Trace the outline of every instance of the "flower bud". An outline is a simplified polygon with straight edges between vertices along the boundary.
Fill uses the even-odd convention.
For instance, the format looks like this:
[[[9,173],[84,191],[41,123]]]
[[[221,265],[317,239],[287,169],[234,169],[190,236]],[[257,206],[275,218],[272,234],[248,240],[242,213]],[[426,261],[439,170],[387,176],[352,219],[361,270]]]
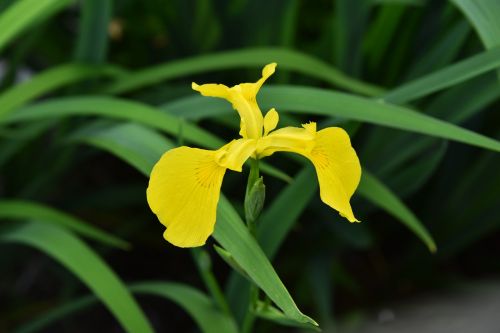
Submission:
[[[244,205],[245,211],[245,216],[248,223],[252,223],[256,221],[262,210],[264,204],[265,198],[265,186],[263,181],[263,177],[258,177],[255,181],[248,192],[245,201]]]

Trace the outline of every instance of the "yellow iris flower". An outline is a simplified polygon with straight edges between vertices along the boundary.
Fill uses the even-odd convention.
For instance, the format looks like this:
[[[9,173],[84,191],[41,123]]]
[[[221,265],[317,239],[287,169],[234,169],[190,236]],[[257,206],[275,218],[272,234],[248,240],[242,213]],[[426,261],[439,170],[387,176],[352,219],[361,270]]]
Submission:
[[[332,127],[317,131],[315,123],[303,124],[302,128],[288,127],[275,130],[279,117],[275,109],[271,109],[263,116],[256,100],[256,96],[261,86],[275,71],[276,63],[271,63],[264,67],[261,79],[254,83],[244,83],[230,87],[220,84],[192,84],[192,88],[205,96],[227,99],[240,116],[240,138],[232,141],[215,151],[193,148],[184,146],[172,149],[166,152],[153,168],[147,191],[147,200],[151,209],[166,228],[164,239],[179,247],[194,247],[203,245],[212,233],[216,220],[216,212],[223,177],[227,169],[240,172],[245,161],[249,158],[260,159],[279,151],[293,152],[306,157],[313,163],[317,173],[322,201],[337,211],[351,222],[357,221],[352,211],[349,201],[359,183],[361,172],[360,163],[347,133],[342,128]]]

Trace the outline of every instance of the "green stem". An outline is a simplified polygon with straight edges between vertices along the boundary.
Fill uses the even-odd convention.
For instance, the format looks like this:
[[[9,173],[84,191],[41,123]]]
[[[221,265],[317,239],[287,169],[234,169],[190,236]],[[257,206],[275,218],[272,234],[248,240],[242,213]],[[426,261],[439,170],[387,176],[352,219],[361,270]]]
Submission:
[[[259,291],[257,287],[253,284],[251,284],[250,289],[250,298],[249,303],[248,310],[245,316],[242,326],[242,333],[250,333],[252,330],[256,317],[254,312],[256,304],[257,304]]]
[[[256,305],[259,297],[259,289],[253,284],[251,284],[249,294],[250,292],[250,297],[247,312],[243,321],[242,328],[242,333],[251,333],[256,317],[254,311]],[[247,201],[251,189],[254,183],[256,182],[260,175],[259,172],[259,159],[250,159],[250,171],[247,183],[245,199],[245,203]],[[256,227],[255,220],[246,215],[245,217],[246,223],[250,233],[255,237],[256,233]]]
[[[232,316],[230,309],[223,292],[218,283],[211,269],[211,265],[210,258],[207,252],[199,248],[194,248],[190,251],[196,264],[198,270],[206,287],[220,309],[225,313],[230,316]]]
[[[245,203],[248,199],[249,193],[254,183],[256,182],[260,175],[259,168],[259,160],[257,159],[252,159],[254,158],[250,159],[250,171],[249,176],[247,182],[246,192],[245,199]],[[246,220],[247,227],[252,235],[255,236],[256,231],[255,220],[246,215],[245,218],[245,222]]]

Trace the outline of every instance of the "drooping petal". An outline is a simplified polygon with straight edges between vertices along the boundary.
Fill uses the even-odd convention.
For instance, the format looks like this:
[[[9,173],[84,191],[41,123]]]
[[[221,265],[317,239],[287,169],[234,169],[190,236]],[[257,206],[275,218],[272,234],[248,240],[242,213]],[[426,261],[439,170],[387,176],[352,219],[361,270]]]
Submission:
[[[238,113],[241,119],[240,126],[240,135],[244,138],[256,139],[262,137],[263,121],[262,113],[256,101],[256,96],[263,83],[274,73],[276,67],[276,63],[272,63],[265,66],[263,70],[261,79],[254,83],[242,83],[229,88],[223,85],[217,84],[208,84],[198,85],[194,82],[191,87],[205,96],[223,98],[229,101]]]
[[[320,185],[320,194],[322,201],[338,211],[343,216],[351,222],[358,222],[353,213],[349,201],[359,183],[361,175],[361,168],[359,160],[355,151],[352,147],[349,136],[343,129],[335,127],[330,127],[317,132],[316,139],[316,144],[307,157],[311,160],[315,167]]]
[[[359,183],[361,174],[361,167],[356,153],[352,147],[348,135],[343,129],[334,127],[324,129],[316,132],[316,123],[309,123],[300,128],[288,127],[277,130],[258,141],[257,155],[261,157],[268,156],[278,151],[285,151],[298,153],[310,159],[315,167],[320,187],[321,200],[339,212],[343,216],[352,222],[357,221],[352,211],[349,201]]]
[[[147,194],[148,203],[151,209],[157,216],[162,224],[167,227],[163,237],[171,243],[180,247],[193,247],[203,245],[212,233],[214,228],[216,217],[216,211],[223,177],[226,169],[215,162],[216,152],[207,150],[185,147],[179,147],[166,152],[153,168],[150,178]]]

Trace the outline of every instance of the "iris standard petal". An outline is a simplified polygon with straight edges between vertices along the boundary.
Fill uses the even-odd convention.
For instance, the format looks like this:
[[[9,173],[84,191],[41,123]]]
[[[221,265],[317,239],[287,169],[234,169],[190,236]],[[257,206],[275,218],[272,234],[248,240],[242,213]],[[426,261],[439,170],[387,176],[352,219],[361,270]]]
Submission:
[[[256,101],[256,96],[263,83],[275,72],[276,63],[272,63],[265,66],[263,70],[261,79],[254,83],[244,83],[236,85],[230,88],[221,84],[208,84],[198,85],[194,82],[191,87],[205,96],[223,98],[229,101],[240,116],[240,135],[244,138],[256,139],[262,137],[263,123],[263,118],[262,113]]]
[[[277,111],[273,108],[266,113],[266,114],[264,118],[264,136],[267,136],[270,132],[276,128],[279,121],[279,116]]]
[[[179,147],[166,152],[152,170],[147,191],[147,200],[151,210],[155,213],[162,224],[167,227],[163,237],[171,243],[180,247],[191,247],[200,246],[204,244],[213,231],[216,219],[216,211],[223,177],[226,169],[215,162],[216,151],[212,151],[186,147]]]

